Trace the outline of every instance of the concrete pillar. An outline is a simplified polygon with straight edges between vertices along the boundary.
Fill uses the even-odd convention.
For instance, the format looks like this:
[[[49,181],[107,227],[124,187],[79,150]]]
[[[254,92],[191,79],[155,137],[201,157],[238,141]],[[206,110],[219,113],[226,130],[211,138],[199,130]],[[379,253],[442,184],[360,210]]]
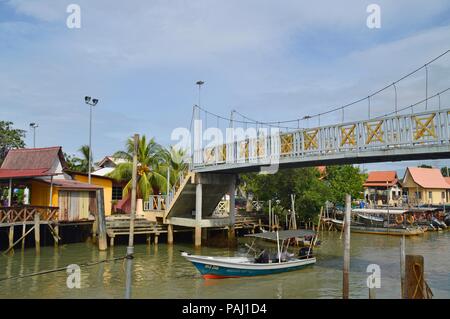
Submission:
[[[195,220],[196,218],[195,235],[195,246],[201,246],[201,230],[202,210],[202,185],[203,184],[199,183],[196,186],[196,208],[195,213],[196,211]]]
[[[208,237],[208,231],[207,233],[208,229],[206,228],[201,229],[202,232],[201,237],[202,242],[206,242]]]
[[[171,245],[172,243],[173,245],[173,226],[172,224],[168,224],[167,231],[168,231],[167,233],[168,235],[167,239],[167,243]]]
[[[231,183],[230,182],[229,193],[230,198],[229,213],[230,220],[229,231],[229,239],[234,239],[235,235],[234,227],[236,220],[235,198],[236,184],[235,179],[234,177]]]
[[[195,243],[194,243],[196,247],[200,247],[201,245],[201,237],[202,231],[201,226],[196,226],[195,229]]]

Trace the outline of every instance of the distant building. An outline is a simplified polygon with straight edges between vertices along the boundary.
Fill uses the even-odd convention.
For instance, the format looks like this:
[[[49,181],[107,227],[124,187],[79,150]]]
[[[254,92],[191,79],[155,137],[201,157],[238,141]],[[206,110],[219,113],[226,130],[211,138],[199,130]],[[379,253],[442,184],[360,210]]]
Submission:
[[[96,166],[100,168],[92,172],[92,176],[96,176],[101,177],[106,176],[110,173],[120,164],[128,162],[124,159],[111,156],[105,156]],[[123,199],[123,190],[126,184],[126,183],[113,180],[112,187],[111,202],[112,200],[112,211],[116,211],[117,205],[122,206],[121,202]]]
[[[414,205],[437,205],[449,203],[450,185],[442,175],[440,170],[437,168],[428,168],[408,167],[402,182],[403,192],[407,197],[408,203]]]
[[[396,171],[372,171],[374,172],[369,172],[368,177],[363,185],[364,187],[364,195],[366,202],[372,205],[382,205],[401,206],[402,202],[402,191],[401,187]]]

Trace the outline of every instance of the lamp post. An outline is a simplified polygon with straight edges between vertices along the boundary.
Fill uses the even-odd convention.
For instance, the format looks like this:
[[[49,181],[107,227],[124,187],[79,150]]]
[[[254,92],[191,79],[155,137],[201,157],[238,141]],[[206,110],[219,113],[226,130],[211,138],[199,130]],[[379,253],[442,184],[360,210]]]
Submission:
[[[34,129],[33,130],[33,148],[36,148],[36,128],[40,127],[39,126],[38,124],[33,122],[29,124],[30,128]]]
[[[90,107],[90,115],[89,134],[89,150],[88,169],[88,183],[91,184],[91,180],[92,152],[92,146],[91,148],[92,140],[92,112],[93,106],[94,106],[98,103],[98,99],[94,98],[92,98],[89,96],[85,96],[85,103],[89,105]]]
[[[200,101],[201,103],[201,87],[205,82],[200,80],[195,83],[198,85],[199,92],[198,97],[198,104],[199,108],[201,106]]]

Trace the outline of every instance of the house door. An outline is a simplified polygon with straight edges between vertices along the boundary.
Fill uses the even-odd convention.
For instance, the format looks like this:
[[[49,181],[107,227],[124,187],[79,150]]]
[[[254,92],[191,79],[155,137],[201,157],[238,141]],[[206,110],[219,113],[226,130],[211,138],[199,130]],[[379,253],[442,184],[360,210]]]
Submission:
[[[81,220],[89,218],[90,208],[90,201],[91,197],[89,192],[83,191],[59,191],[59,200],[60,216],[61,220],[66,221],[74,221]]]

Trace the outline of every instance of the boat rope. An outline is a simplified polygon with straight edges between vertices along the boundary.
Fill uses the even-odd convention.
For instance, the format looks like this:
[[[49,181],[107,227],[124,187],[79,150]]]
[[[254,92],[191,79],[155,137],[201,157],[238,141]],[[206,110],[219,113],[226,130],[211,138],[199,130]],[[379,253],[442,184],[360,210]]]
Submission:
[[[61,267],[53,269],[32,273],[22,275],[0,278],[0,282],[8,280],[25,278],[34,276],[52,273],[56,272],[67,271],[67,266],[63,267]],[[88,267],[107,262],[115,261],[124,259],[124,261],[127,257],[128,256],[125,256],[121,257],[117,257],[115,258],[102,260],[94,262],[89,262],[81,264],[78,264],[79,267]]]

